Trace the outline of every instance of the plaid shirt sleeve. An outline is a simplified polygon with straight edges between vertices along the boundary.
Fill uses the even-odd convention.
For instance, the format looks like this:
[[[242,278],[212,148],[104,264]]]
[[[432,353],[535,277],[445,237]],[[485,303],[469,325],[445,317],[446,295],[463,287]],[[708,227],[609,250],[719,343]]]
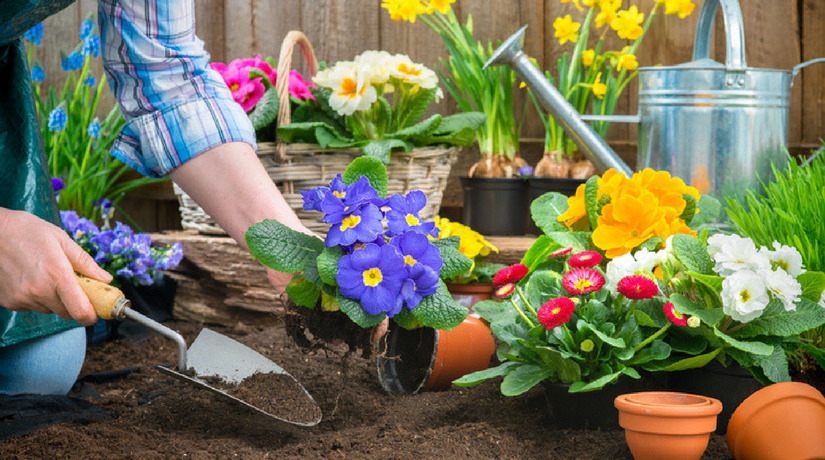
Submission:
[[[153,177],[161,177],[198,154],[223,143],[241,141],[255,146],[254,130],[245,112],[233,99],[229,90],[220,75],[209,68],[209,56],[202,41],[195,35],[195,13],[193,0],[99,0],[99,22],[103,48],[103,60],[110,87],[119,103],[127,123],[112,146],[112,154],[142,174]]]

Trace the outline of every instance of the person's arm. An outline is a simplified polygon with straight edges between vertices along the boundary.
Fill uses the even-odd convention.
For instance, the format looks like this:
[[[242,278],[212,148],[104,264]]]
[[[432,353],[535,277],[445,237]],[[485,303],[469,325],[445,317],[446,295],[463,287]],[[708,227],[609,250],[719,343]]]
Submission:
[[[87,326],[95,323],[97,315],[75,276],[76,272],[106,283],[112,281],[112,276],[96,264],[90,255],[77,245],[64,230],[27,212],[0,208],[0,279],[2,283],[0,290],[0,306],[13,311],[33,311],[43,313],[54,313],[66,319],[75,319]]]
[[[208,68],[209,56],[195,33],[194,1],[190,0],[99,0],[99,10],[104,64],[111,87],[128,122],[113,147],[112,153],[138,171],[154,177],[169,175],[231,236],[245,248],[244,233],[250,225],[265,219],[276,219],[297,230],[309,233],[286,203],[256,156],[254,132],[248,117],[232,96],[219,74]],[[270,279],[281,292],[290,277],[270,271]]]

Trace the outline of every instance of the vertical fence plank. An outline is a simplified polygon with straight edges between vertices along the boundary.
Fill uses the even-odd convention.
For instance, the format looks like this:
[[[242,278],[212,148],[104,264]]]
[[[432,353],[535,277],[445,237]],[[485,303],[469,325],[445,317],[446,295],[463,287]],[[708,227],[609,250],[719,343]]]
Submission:
[[[216,62],[225,62],[226,58],[225,41],[225,19],[224,14],[225,0],[196,0],[196,33],[199,38],[204,41],[205,49],[210,53],[211,61]]]
[[[254,0],[225,0],[223,12],[224,20],[224,58],[227,62],[239,58],[244,58],[250,56],[256,49],[256,45],[253,21],[253,6]]]
[[[264,57],[271,56],[277,60],[283,40],[287,33],[292,30],[303,30],[302,4],[301,0],[253,0],[253,30],[256,46],[255,54],[260,54]],[[304,61],[296,56],[293,60],[293,66],[301,72],[306,72]],[[319,43],[312,37],[308,37],[314,48]],[[312,21],[310,17],[305,21]]]
[[[313,43],[319,61],[325,61],[330,64],[342,60],[350,60],[356,55],[366,50],[378,49],[380,41],[379,20],[379,9],[378,2],[374,0],[305,0],[303,4],[302,14],[303,26],[305,32]]]
[[[825,139],[825,63],[818,63],[804,69],[795,81],[794,92],[802,92],[804,95],[802,103],[802,123],[803,127],[802,140],[805,144],[820,145],[820,140]],[[825,57],[825,3],[821,0],[806,0],[800,3],[803,5],[802,43],[803,59],[807,60]]]

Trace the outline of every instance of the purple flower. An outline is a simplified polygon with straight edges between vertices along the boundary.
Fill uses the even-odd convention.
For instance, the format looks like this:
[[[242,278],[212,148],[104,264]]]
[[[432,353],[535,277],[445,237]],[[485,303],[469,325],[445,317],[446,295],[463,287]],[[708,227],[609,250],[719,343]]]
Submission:
[[[403,234],[395,236],[390,240],[390,244],[396,246],[401,254],[405,257],[405,267],[411,267],[417,265],[423,265],[428,267],[437,274],[440,273],[443,263],[439,249],[431,243],[427,236],[422,234],[412,232],[408,232]]]
[[[311,210],[322,212],[321,204],[326,195],[330,192],[330,187],[316,187],[309,191],[299,191],[303,199],[303,209],[308,211]]]
[[[90,237],[96,235],[99,231],[98,227],[92,222],[85,218],[79,217],[75,211],[61,211],[60,214],[63,227],[76,241],[86,236]]]
[[[529,165],[525,165],[520,168],[519,169],[517,173],[518,176],[532,176],[534,171],[533,167]]]
[[[161,257],[156,262],[156,269],[161,270],[167,270],[176,267],[181,261],[183,257],[183,248],[181,242],[176,242],[161,253]]]
[[[64,189],[65,189],[65,183],[61,178],[57,177],[52,177],[51,179],[52,187],[55,193],[56,193]]]
[[[386,311],[390,317],[400,310],[403,299],[399,295],[402,284],[407,277],[407,272],[403,268],[404,258],[393,245],[378,246],[373,244],[368,244],[364,248],[356,250],[352,254],[343,256],[338,263],[338,271],[336,279],[340,286],[341,295],[354,300],[359,300],[363,309],[371,315],[376,315]]]
[[[100,209],[101,215],[104,220],[108,220],[112,216],[114,212],[113,203],[111,200],[103,198],[104,199],[97,200],[93,202],[94,206]]]
[[[408,231],[412,231],[437,237],[439,233],[433,222],[421,222],[419,218],[419,213],[426,204],[426,195],[422,192],[418,190],[413,190],[406,195],[406,197],[399,195],[394,195],[389,198],[388,202],[390,209],[387,213],[387,223],[391,234],[400,234]]]
[[[348,246],[358,243],[371,243],[383,233],[383,227],[382,223],[383,215],[379,208],[373,204],[367,204],[353,209],[341,208],[340,212],[335,212],[324,217],[324,221],[331,224],[325,243],[328,248],[337,245]],[[333,195],[329,193],[324,201],[325,206],[331,197],[340,205],[340,201]],[[337,218],[326,220],[331,216],[335,216]]]
[[[438,287],[439,279],[438,273],[427,266],[419,263],[408,268],[408,277],[404,282],[400,294],[409,311],[419,305],[424,296],[427,296],[435,293]]]

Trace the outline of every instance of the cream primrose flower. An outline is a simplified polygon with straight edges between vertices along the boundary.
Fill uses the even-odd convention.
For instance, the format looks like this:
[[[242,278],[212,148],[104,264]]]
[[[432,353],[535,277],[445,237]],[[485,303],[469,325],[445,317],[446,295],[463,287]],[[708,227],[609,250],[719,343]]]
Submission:
[[[366,66],[358,66],[355,62],[345,61],[336,63],[329,74],[326,87],[330,88],[331,92],[329,99],[330,107],[341,115],[348,116],[357,111],[369,109],[377,99],[376,89],[370,85],[370,68]]]
[[[715,263],[714,270],[717,274],[723,277],[727,277],[740,270],[747,269],[747,270],[756,271],[763,269],[770,269],[771,265],[769,258],[765,253],[760,253],[753,242],[750,238],[743,238],[737,235],[715,235],[708,238],[708,244],[709,254],[713,251],[712,257]]]
[[[405,55],[398,54],[394,56],[390,72],[392,77],[400,79],[405,82],[426,89],[431,89],[436,87],[438,82],[438,78],[435,72],[421,64],[413,63],[411,59]]]
[[[794,247],[783,245],[776,241],[772,243],[774,250],[772,251],[765,247],[761,248],[760,253],[764,250],[774,268],[780,268],[795,278],[806,271],[803,266],[801,255],[798,250]]]
[[[324,70],[318,71],[314,77],[312,77],[312,81],[317,85],[323,87],[330,88],[329,79],[330,74],[332,70],[331,68],[325,68]]]
[[[781,268],[773,270],[760,270],[758,273],[765,281],[766,288],[773,298],[781,300],[786,311],[792,311],[796,310],[796,303],[800,301],[802,290],[801,284],[791,275]]]
[[[392,64],[395,58],[389,53],[382,50],[377,51],[373,50],[368,50],[355,57],[354,62],[360,67],[368,66],[370,69],[370,83],[373,85],[381,85],[386,83],[390,79]]]
[[[623,277],[634,275],[641,275],[649,278],[654,279],[653,270],[655,266],[663,262],[667,257],[664,251],[652,252],[646,249],[640,249],[635,255],[628,253],[613,259],[607,264],[606,271],[606,282],[605,286],[612,294],[618,294],[618,283]]]
[[[721,295],[724,313],[739,322],[748,322],[759,317],[767,306],[770,300],[763,277],[753,271],[744,269],[734,273],[723,280]]]

